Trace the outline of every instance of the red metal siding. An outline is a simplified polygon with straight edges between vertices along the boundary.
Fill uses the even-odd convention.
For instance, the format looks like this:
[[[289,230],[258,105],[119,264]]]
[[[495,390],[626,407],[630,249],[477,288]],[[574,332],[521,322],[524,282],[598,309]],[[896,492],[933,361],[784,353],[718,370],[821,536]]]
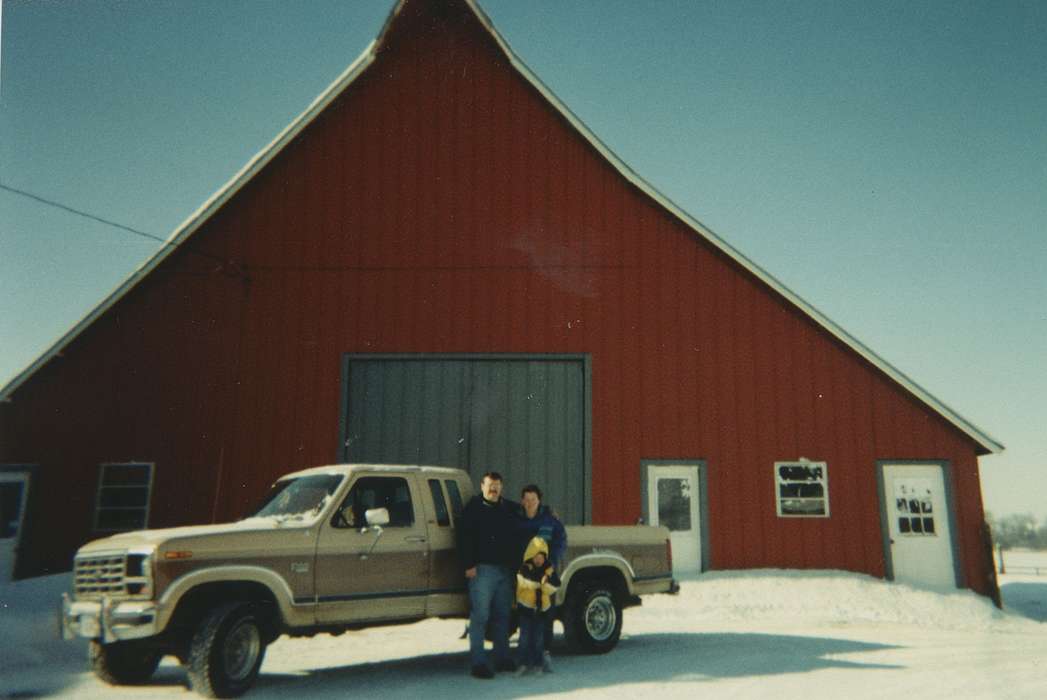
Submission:
[[[140,459],[158,463],[152,525],[237,516],[279,473],[336,458],[342,352],[541,352],[592,354],[593,517],[596,523],[630,523],[640,515],[640,460],[701,458],[708,464],[711,558],[713,568],[784,567],[842,568],[884,575],[875,461],[883,459],[937,459],[950,463],[966,584],[986,591],[977,534],[982,518],[975,445],[621,178],[508,64],[471,18],[451,17],[439,32],[406,10],[388,34],[376,63],[182,248],[23,387],[4,410],[9,435],[0,458],[42,464],[44,491],[69,494],[60,507],[68,526],[39,536],[46,551],[33,566],[61,568],[91,514],[98,462]],[[776,518],[772,462],[801,456],[829,462],[831,519]],[[240,267],[224,268],[196,252],[229,259]]]

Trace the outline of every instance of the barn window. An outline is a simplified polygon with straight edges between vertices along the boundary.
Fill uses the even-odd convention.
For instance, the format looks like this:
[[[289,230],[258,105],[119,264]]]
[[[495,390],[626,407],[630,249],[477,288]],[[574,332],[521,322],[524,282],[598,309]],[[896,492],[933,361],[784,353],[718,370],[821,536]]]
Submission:
[[[829,517],[827,466],[826,462],[812,462],[802,459],[790,462],[776,462],[774,466],[775,477],[777,513],[779,517]]]
[[[101,465],[96,503],[94,529],[98,531],[118,532],[147,528],[148,522],[149,504],[154,465],[147,463],[109,463]]]

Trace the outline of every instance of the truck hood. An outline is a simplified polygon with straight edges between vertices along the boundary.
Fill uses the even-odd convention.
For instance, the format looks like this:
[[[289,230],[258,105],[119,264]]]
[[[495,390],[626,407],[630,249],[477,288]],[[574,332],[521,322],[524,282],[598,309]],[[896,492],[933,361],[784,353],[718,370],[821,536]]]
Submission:
[[[262,547],[273,544],[274,538],[302,539],[311,536],[315,522],[296,520],[290,521],[268,517],[264,518],[250,518],[236,522],[127,532],[92,541],[84,545],[78,551],[78,555],[106,551],[156,548],[162,550],[170,550],[190,547],[199,552],[207,552],[213,542],[216,550],[227,552],[233,547],[241,546],[245,548]]]

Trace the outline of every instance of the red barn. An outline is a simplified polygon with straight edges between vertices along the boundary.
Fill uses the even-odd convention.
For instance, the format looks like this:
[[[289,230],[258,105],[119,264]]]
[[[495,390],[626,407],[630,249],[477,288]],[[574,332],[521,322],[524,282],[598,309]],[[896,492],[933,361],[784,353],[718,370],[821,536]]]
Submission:
[[[67,335],[1,391],[0,459],[8,540],[20,540],[17,576],[67,569],[78,544],[110,531],[237,518],[282,472],[333,461],[430,463],[504,472],[510,491],[535,480],[567,522],[634,523],[640,518],[671,526],[677,569],[831,568],[992,593],[995,585],[983,525],[977,458],[1003,447],[930,395],[657,192],[611,152],[518,59],[473,0],[401,0],[375,42],[329,89],[177,230],[164,248]]]

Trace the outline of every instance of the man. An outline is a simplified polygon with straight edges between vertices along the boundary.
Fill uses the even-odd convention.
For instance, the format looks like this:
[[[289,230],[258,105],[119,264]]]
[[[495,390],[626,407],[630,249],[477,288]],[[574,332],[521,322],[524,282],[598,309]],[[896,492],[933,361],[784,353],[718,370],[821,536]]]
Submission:
[[[516,540],[519,506],[502,498],[503,478],[498,472],[487,472],[482,478],[480,487],[481,495],[473,497],[463,511],[458,529],[460,562],[465,571],[471,606],[469,624],[471,675],[484,679],[494,678],[494,671],[513,671],[516,666],[509,653],[508,634],[510,608],[515,589],[515,570],[518,565]],[[492,636],[494,663],[493,667],[488,663],[484,643],[488,622]]]

